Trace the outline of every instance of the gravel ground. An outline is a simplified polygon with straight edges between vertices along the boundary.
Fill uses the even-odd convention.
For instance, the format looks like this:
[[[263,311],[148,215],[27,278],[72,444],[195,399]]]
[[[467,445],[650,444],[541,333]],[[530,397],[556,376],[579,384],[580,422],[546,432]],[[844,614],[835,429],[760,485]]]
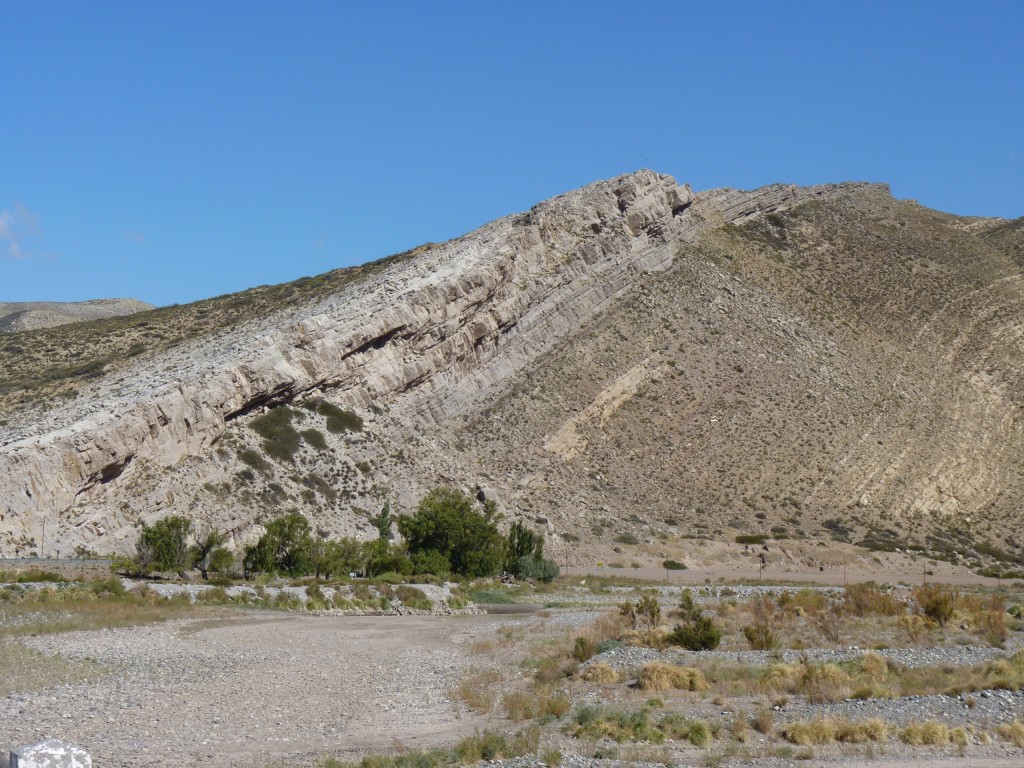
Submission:
[[[692,665],[699,662],[716,661],[732,662],[756,666],[762,666],[780,662],[797,663],[806,658],[814,662],[842,662],[855,660],[869,653],[878,654],[893,662],[906,667],[918,667],[943,665],[970,666],[1013,655],[1013,649],[1003,650],[986,646],[954,646],[920,648],[895,648],[879,650],[856,648],[761,651],[704,651],[698,652],[670,649],[659,651],[652,648],[625,646],[608,650],[592,658],[586,665],[603,662],[618,670],[628,669],[657,661],[662,661],[682,665]]]
[[[480,723],[449,700],[448,692],[469,661],[463,646],[479,633],[480,617],[351,617],[263,614],[215,622],[180,622],[137,628],[50,635],[27,639],[26,644],[43,652],[92,659],[112,669],[109,677],[92,685],[69,685],[0,699],[0,748],[18,747],[46,738],[62,738],[85,746],[98,766],[113,767],[216,764],[228,766],[251,765],[259,758],[278,755],[300,765],[313,752],[346,751],[366,747],[456,738]]]

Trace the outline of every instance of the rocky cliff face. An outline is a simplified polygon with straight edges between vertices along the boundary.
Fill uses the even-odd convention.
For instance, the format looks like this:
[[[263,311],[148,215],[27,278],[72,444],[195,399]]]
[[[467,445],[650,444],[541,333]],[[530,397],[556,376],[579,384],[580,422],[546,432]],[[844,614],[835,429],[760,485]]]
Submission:
[[[407,507],[424,488],[440,483],[495,486],[509,513],[543,518],[565,533],[593,523],[588,517],[560,512],[555,484],[596,472],[588,463],[607,446],[599,434],[625,415],[643,393],[679,371],[665,347],[649,342],[676,321],[654,309],[621,326],[622,353],[601,358],[602,335],[658,286],[684,285],[700,314],[745,316],[731,331],[753,341],[773,314],[781,331],[813,351],[837,341],[792,301],[793,285],[758,273],[742,280],[717,266],[732,259],[725,237],[770,246],[784,215],[796,210],[834,210],[845,201],[888,197],[887,190],[862,184],[808,188],[774,186],[751,192],[717,190],[697,195],[668,177],[644,171],[579,189],[406,260],[324,299],[209,335],[89,385],[62,408],[8,419],[0,454],[0,555],[39,547],[45,522],[48,548],[80,546],[102,552],[129,546],[136,521],[180,512],[228,529],[243,541],[263,516],[291,504],[304,509],[328,532],[359,532],[364,511],[388,497]],[[254,457],[262,443],[245,425],[265,408],[329,401],[364,417],[364,432],[328,432],[324,446],[279,465]],[[836,503],[825,466],[791,494],[795,504]],[[601,500],[581,497],[601,517],[622,517],[640,498],[635,488],[620,497],[604,489]],[[673,416],[681,425],[704,408],[709,393],[688,392]],[[323,420],[317,411],[298,409],[294,418],[323,436]],[[544,379],[546,388],[564,388],[565,402],[551,403],[535,382]],[[868,429],[858,444],[844,436],[849,462],[874,434]],[[812,385],[842,390],[842,376],[833,371]],[[1000,410],[1003,430],[1020,430],[1016,415]],[[513,428],[524,407],[537,415],[525,429]],[[631,422],[640,451],[652,436]],[[872,376],[906,376],[879,366]],[[579,384],[584,368],[598,390]],[[718,305],[728,295],[740,297],[731,308]],[[572,360],[598,363],[572,368]],[[1008,286],[1018,277],[999,275]],[[560,369],[563,382],[549,380]]]

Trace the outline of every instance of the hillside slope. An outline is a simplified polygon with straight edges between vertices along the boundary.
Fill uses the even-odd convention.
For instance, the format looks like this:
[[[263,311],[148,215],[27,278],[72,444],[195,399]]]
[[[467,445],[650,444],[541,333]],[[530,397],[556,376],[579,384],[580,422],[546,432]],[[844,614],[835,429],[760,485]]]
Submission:
[[[82,354],[49,337],[52,352],[41,359],[30,334],[13,334],[1,355],[0,417],[6,421],[0,454],[0,554],[39,548],[45,518],[47,547],[123,550],[134,541],[136,522],[178,512],[231,531],[238,545],[259,533],[258,521],[292,506],[309,514],[324,533],[370,533],[367,517],[387,499],[401,511],[432,485],[451,484],[498,498],[508,517],[540,521],[554,541],[597,553],[625,547],[638,556],[663,554],[684,537],[705,534],[724,539],[743,533],[830,537],[882,548],[913,545],[946,555],[954,550],[1012,560],[1019,556],[1024,451],[1021,416],[1022,304],[1019,221],[964,219],[893,199],[884,186],[857,184],[693,193],[670,178],[643,171],[571,192],[446,244],[426,247],[365,268],[82,328],[76,350],[122,349],[122,354]]]
[[[153,306],[135,299],[99,299],[80,302],[32,302],[10,303],[0,302],[0,332],[13,332],[43,329],[85,321],[122,316],[153,309]]]

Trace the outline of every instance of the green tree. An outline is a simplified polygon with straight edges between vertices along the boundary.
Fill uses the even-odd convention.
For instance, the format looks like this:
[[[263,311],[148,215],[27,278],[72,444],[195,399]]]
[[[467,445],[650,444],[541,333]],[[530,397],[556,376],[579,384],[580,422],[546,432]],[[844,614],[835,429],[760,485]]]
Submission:
[[[539,559],[543,557],[544,537],[528,528],[522,521],[516,521],[511,526],[508,535],[506,547],[505,569],[514,572],[517,564],[522,558],[532,555]]]
[[[369,520],[378,529],[378,538],[382,540],[389,541],[393,539],[394,535],[392,529],[392,516],[389,501],[386,501],[380,513]]]
[[[136,564],[141,572],[146,573],[154,571],[184,571],[188,566],[188,551],[187,538],[191,530],[191,521],[181,516],[171,516],[155,522],[152,526],[143,525],[137,545]]]
[[[222,548],[227,539],[226,534],[210,529],[198,536],[195,543],[189,549],[189,561],[193,567],[199,570],[203,580],[208,580],[208,574],[215,557],[222,559],[223,555],[216,555],[217,551]]]
[[[209,562],[209,570],[222,574],[229,572],[234,568],[235,556],[230,550],[224,547],[217,547],[211,554]]]
[[[331,540],[319,537],[311,542],[309,557],[309,563],[317,578],[330,579],[333,574],[342,573],[346,574],[354,570],[358,569],[363,560],[362,545],[353,538],[345,537],[339,540]]]
[[[411,575],[413,571],[412,560],[402,547],[394,545],[383,538],[364,543],[364,548],[366,559],[366,577],[372,577],[391,572],[407,575]]]
[[[296,511],[292,511],[266,524],[265,532],[257,544],[246,549],[244,565],[247,576],[256,572],[269,572],[274,571],[285,572],[292,576],[302,575],[308,572],[311,566],[310,555],[312,544],[311,526],[306,518]]]
[[[453,573],[470,577],[491,576],[500,570],[505,554],[505,540],[497,530],[497,515],[494,505],[486,506],[483,514],[474,510],[472,500],[458,490],[449,488],[434,488],[420,501],[415,516],[400,515],[397,526],[406,541],[411,555],[432,550],[447,558]]]

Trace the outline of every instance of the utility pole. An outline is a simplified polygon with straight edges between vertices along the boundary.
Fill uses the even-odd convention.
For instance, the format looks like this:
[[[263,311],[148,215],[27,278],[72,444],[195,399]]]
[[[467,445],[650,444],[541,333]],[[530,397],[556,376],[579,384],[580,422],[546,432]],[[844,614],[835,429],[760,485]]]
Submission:
[[[42,522],[42,535],[40,551],[39,556],[41,559],[45,557],[45,541],[46,525],[46,521],[45,516]]]

